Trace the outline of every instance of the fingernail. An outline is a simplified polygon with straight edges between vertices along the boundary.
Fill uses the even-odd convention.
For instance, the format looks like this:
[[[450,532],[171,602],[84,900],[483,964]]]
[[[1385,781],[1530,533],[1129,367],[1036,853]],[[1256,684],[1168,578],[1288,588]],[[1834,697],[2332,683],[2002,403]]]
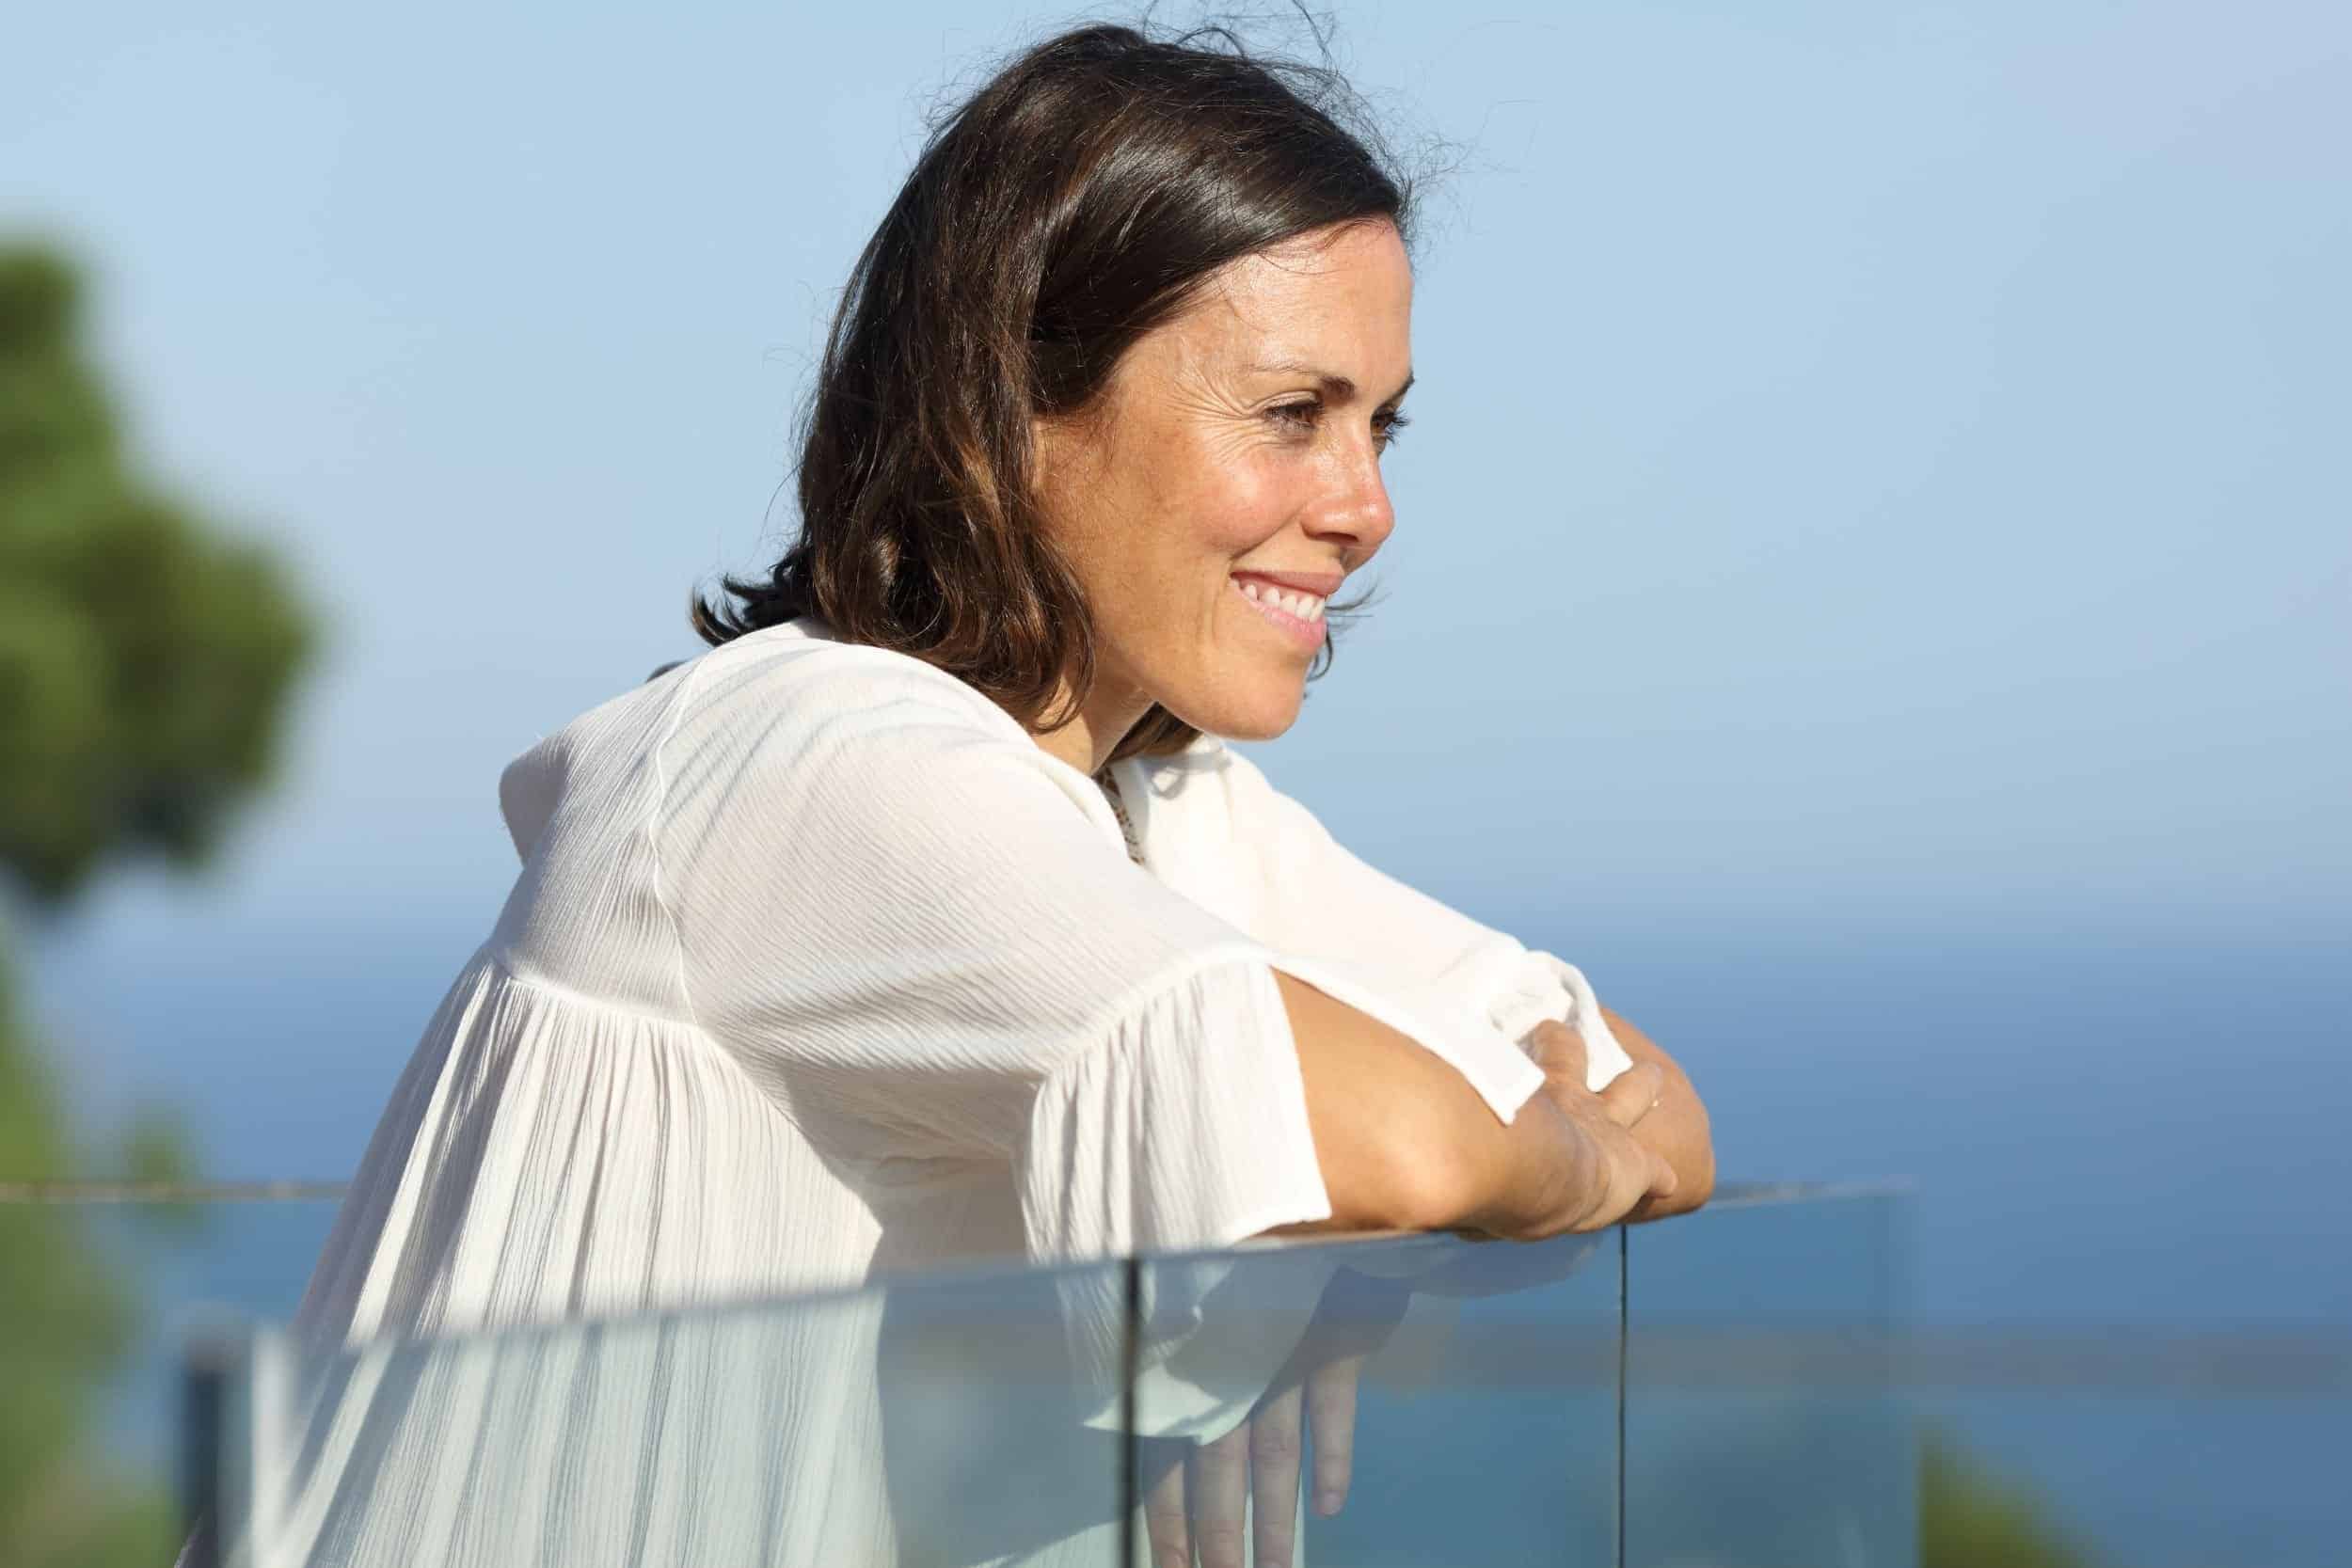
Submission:
[[[1339,1512],[1343,1501],[1343,1494],[1338,1491],[1327,1490],[1317,1493],[1313,1505],[1318,1514],[1327,1517]]]

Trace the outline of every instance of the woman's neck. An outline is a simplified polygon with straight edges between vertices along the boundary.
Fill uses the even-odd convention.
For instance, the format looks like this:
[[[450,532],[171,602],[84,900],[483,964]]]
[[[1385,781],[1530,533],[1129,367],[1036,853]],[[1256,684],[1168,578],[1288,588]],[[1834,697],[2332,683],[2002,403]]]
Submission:
[[[1038,746],[1090,777],[1101,773],[1120,742],[1152,709],[1151,697],[1123,692],[1108,681],[1098,680],[1094,689],[1074,717],[1057,729],[1048,732],[1029,731]],[[1053,707],[1058,707],[1065,698],[1058,690]]]

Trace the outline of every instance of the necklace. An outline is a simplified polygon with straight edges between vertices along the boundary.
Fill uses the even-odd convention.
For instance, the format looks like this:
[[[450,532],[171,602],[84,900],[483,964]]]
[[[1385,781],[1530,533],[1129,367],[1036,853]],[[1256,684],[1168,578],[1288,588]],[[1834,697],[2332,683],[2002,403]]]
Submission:
[[[1120,790],[1108,767],[1094,775],[1095,781],[1103,791],[1120,827],[1130,860],[1139,865],[1144,863],[1138,833],[1125,807]]]

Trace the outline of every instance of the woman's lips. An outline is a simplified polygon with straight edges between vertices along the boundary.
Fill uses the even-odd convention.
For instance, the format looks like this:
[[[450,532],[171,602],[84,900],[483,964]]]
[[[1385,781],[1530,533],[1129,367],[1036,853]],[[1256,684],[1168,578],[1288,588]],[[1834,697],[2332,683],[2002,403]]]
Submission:
[[[1322,600],[1312,600],[1304,606],[1310,613],[1302,615],[1294,607],[1309,597],[1279,590],[1259,580],[1233,577],[1228,580],[1251,610],[1295,642],[1296,646],[1311,652],[1322,645],[1327,632],[1321,615]]]

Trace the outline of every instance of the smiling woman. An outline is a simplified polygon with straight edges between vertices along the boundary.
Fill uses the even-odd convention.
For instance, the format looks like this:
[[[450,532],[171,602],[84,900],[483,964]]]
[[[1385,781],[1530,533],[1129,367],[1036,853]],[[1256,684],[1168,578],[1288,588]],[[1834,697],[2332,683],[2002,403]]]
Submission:
[[[1442,1226],[1535,1239],[1695,1205],[1710,1181],[1703,1111],[1661,1052],[1618,1040],[1582,973],[1382,874],[1350,854],[1227,741],[1281,735],[1329,659],[1334,597],[1397,526],[1381,467],[1411,375],[1410,187],[1342,117],[1349,97],[1330,72],[1118,26],[1091,26],[1028,49],[940,123],[860,259],[832,329],[802,436],[800,535],[771,570],[691,610],[709,649],[578,717],[505,768],[499,795],[521,869],[503,910],[427,1027],[361,1164],[297,1321],[315,1347],[851,1284],[960,1259],[1055,1260],[1214,1248],[1274,1231]],[[886,1484],[873,1326],[850,1315],[828,1330],[823,1400],[792,1402],[789,1430],[733,1431],[697,1396],[654,1401],[640,1452],[578,1454],[569,1403],[323,1407],[289,1511],[345,1562],[752,1560],[784,1539],[794,1561],[895,1563],[910,1489]],[[1164,1557],[1238,1539],[1245,1507],[1261,1563],[1297,1550],[1298,1442],[1245,1442],[1299,1419],[1295,1387],[1158,1433],[1218,1461],[1213,1497],[1191,1461],[1165,1468],[1137,1512]],[[611,1465],[615,1494],[650,1498],[631,1529],[605,1539],[556,1513],[436,1508],[451,1539],[421,1542],[417,1500],[453,1452],[469,1466],[445,1488],[469,1499],[596,1493],[567,1464]],[[697,1471],[708,1454],[803,1454],[825,1468],[739,1510]],[[1088,1519],[1015,1557],[958,1537],[975,1561],[1097,1561],[1132,1516]],[[1327,1512],[1347,1489],[1340,1433],[1320,1432],[1315,1493]],[[1267,1367],[1335,1378],[1261,1337]],[[1230,1487],[1235,1442],[1268,1460]]]
[[[1396,223],[1381,216],[1326,225],[1215,269],[1184,308],[1129,347],[1093,403],[1078,416],[1035,420],[1045,534],[1069,559],[1089,605],[1100,653],[1096,682],[1072,723],[1048,730],[1041,743],[1089,771],[1155,710],[1197,732],[1245,739],[1276,736],[1295,722],[1310,660],[1327,645],[1325,604],[1390,536],[1395,518],[1380,470],[1408,372],[1412,271]],[[1359,387],[1393,387],[1375,405]]]

